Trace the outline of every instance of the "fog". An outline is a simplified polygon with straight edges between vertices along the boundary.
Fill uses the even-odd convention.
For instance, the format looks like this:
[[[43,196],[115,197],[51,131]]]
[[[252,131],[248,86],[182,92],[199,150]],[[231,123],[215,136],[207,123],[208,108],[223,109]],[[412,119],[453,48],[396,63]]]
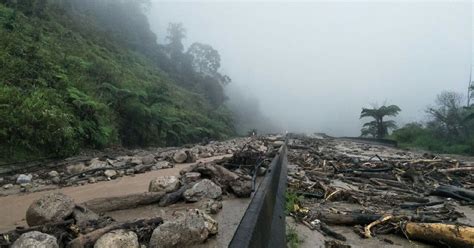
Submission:
[[[338,136],[359,136],[362,121],[358,119],[362,108],[374,103],[398,104],[402,110],[397,120],[399,124],[426,119],[425,109],[442,90],[450,90],[465,93],[468,84],[472,58],[472,5],[471,1],[421,2],[322,2],[318,1],[308,2],[210,2],[154,1],[148,13],[151,27],[159,36],[159,42],[164,43],[166,29],[169,22],[182,22],[187,30],[186,46],[196,41],[210,44],[219,51],[222,59],[222,71],[230,76],[233,81],[227,88],[230,99],[237,90],[250,97],[254,96],[258,98],[262,112],[284,131],[324,132]]]

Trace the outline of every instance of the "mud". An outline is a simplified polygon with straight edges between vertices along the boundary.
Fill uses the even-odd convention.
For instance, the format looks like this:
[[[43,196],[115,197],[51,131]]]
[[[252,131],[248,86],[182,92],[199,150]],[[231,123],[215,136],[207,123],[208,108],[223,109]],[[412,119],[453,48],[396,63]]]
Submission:
[[[141,174],[136,174],[132,176],[127,176],[110,181],[99,182],[94,184],[87,184],[82,186],[68,187],[57,189],[31,193],[26,193],[18,195],[12,195],[0,197],[0,222],[0,232],[4,232],[13,229],[17,226],[26,226],[25,215],[26,211],[31,203],[43,195],[50,192],[61,192],[72,197],[77,202],[82,202],[96,198],[113,196],[117,196],[135,193],[147,192],[150,180],[158,176],[169,176],[173,175],[177,176],[181,170],[199,162],[208,162],[228,157],[233,155],[223,155],[199,160],[195,163],[178,164],[173,168],[157,170]]]

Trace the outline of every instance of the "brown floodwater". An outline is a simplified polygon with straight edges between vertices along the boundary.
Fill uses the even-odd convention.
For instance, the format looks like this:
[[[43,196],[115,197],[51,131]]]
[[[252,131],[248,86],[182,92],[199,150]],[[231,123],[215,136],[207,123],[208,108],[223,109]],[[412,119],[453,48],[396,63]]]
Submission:
[[[176,164],[174,168],[163,169],[135,175],[122,177],[114,180],[101,182],[79,186],[66,187],[57,189],[31,193],[25,193],[0,197],[0,232],[4,232],[13,229],[17,226],[27,226],[25,219],[25,215],[28,208],[33,201],[45,194],[53,192],[61,192],[73,198],[75,202],[79,203],[96,198],[125,195],[135,193],[147,192],[149,183],[154,178],[160,176],[177,176],[181,170],[196,163],[187,163],[185,164]],[[197,160],[200,162],[209,162],[231,156],[230,154]]]

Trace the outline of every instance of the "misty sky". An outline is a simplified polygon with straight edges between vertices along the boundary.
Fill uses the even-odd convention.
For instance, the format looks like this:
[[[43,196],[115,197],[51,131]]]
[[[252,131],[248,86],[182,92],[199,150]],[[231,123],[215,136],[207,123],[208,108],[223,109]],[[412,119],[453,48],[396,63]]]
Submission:
[[[182,22],[187,30],[186,46],[195,41],[210,44],[221,53],[223,69],[233,80],[230,92],[238,88],[244,92],[259,97],[261,110],[283,128],[291,131],[324,132],[338,136],[359,135],[362,121],[358,119],[362,107],[375,103],[397,104],[403,109],[398,119],[400,124],[426,118],[424,111],[427,105],[432,104],[437,94],[444,90],[451,90],[465,93],[468,84],[472,50],[472,5],[471,1],[419,2],[324,2],[320,1],[306,2],[263,2],[195,1],[191,2],[175,1],[154,1],[149,13],[151,28],[157,33],[159,42],[163,42],[168,22]]]

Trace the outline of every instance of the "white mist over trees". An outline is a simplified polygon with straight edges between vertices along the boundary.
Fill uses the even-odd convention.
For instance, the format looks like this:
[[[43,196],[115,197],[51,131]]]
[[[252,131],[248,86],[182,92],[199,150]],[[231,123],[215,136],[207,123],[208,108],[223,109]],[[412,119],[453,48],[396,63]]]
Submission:
[[[227,2],[191,2],[155,1],[148,13],[152,30],[163,33],[169,22],[182,22],[190,39],[184,42],[187,48],[193,40],[211,45],[222,55],[222,71],[234,80],[227,90],[231,103],[234,96],[230,89],[240,88],[240,95],[258,100],[261,112],[266,114],[280,130],[306,131],[310,132],[317,131],[343,136],[347,135],[358,136],[364,120],[359,120],[360,109],[371,104],[389,102],[397,105],[403,110],[395,119],[400,127],[411,121],[424,121],[427,117],[426,108],[441,91],[466,92],[471,60],[471,1],[443,2],[326,2]]]

